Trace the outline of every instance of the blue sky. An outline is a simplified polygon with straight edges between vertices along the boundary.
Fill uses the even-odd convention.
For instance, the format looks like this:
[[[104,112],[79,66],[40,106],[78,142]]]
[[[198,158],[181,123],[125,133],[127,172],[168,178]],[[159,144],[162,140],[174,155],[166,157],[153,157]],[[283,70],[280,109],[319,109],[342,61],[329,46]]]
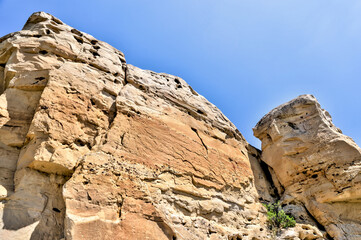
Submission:
[[[299,95],[307,93],[315,95],[323,107],[332,115],[335,125],[342,129],[345,134],[352,137],[360,146],[361,142],[361,25],[361,1],[346,1],[320,0],[316,1],[252,0],[226,0],[222,1],[206,0],[138,0],[116,1],[102,0],[72,1],[64,0],[40,1],[0,0],[0,36],[20,30],[32,12],[39,11],[49,12],[66,23],[111,44],[125,53],[127,62],[141,68],[178,75],[184,79],[197,91],[218,107],[238,128],[251,144],[260,147],[260,143],[252,134],[252,128],[262,116],[275,107]]]

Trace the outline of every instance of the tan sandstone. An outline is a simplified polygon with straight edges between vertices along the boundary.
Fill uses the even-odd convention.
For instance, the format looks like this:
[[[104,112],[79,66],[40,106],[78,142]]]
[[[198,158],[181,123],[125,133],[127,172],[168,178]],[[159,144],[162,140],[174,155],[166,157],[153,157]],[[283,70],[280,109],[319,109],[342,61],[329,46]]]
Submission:
[[[352,139],[342,134],[341,130],[334,126],[329,113],[321,108],[315,97],[311,95],[303,95],[276,108],[262,118],[254,129],[254,135],[262,141],[262,160],[268,165],[274,181],[286,207],[299,221],[303,221],[324,226],[328,234],[334,239],[351,240],[361,239],[361,150]],[[309,212],[313,218],[307,216]]]
[[[0,39],[0,60],[1,94],[0,98],[1,218],[0,239],[228,239],[237,235],[245,239],[267,239],[268,234],[264,207],[260,204],[249,159],[249,145],[230,121],[213,105],[197,93],[182,79],[171,75],[142,70],[126,63],[123,53],[89,35],[72,28],[51,15],[42,12],[32,14],[22,31],[10,34]]]
[[[303,203],[318,222],[324,226],[331,235],[343,228],[351,234],[356,234],[359,208],[357,185],[359,181],[358,168],[359,158],[355,158],[354,165],[343,165],[336,163],[341,157],[348,164],[349,157],[359,153],[359,149],[348,140],[351,151],[345,154],[340,150],[329,171],[336,193],[325,188],[318,194],[311,187],[300,193],[293,189],[289,175],[280,172],[274,166],[271,178],[265,163],[272,165],[267,148],[263,153],[248,144],[236,127],[213,105],[195,91],[181,78],[167,74],[143,70],[126,63],[123,53],[109,45],[71,27],[49,14],[38,12],[31,16],[22,30],[0,38],[0,239],[65,239],[69,240],[98,239],[152,239],[191,240],[195,239],[224,240],[270,239],[272,235],[267,226],[266,211],[261,202],[274,202],[278,192],[283,194],[283,201],[290,203],[286,207],[295,214],[302,213],[305,220],[293,228],[281,231],[280,239],[323,239],[323,233],[317,228],[317,224],[299,203]],[[304,175],[305,183],[316,181],[309,168]],[[345,212],[345,205],[353,207],[355,212]],[[342,217],[338,218],[330,214],[329,207]],[[292,167],[303,168],[299,163],[291,161]],[[281,170],[287,170],[288,164],[283,164]],[[344,175],[351,180],[344,182]],[[268,144],[269,149],[277,149]],[[259,133],[268,131],[267,127]]]

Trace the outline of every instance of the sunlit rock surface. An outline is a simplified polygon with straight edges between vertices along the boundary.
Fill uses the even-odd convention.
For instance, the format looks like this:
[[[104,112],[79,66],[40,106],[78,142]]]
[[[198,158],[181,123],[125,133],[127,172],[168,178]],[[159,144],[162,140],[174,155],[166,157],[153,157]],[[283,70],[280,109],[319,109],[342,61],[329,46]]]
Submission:
[[[22,31],[10,34],[0,39],[0,192],[1,204],[0,239],[244,239],[268,239],[269,235],[266,224],[265,209],[259,202],[259,192],[270,200],[269,187],[263,179],[262,170],[256,158],[257,150],[250,146],[230,121],[213,105],[193,90],[184,80],[171,75],[142,70],[126,63],[123,53],[89,35],[72,28],[49,14],[35,13],[29,19]],[[256,180],[262,182],[263,187],[256,189],[250,159],[254,159],[252,167],[259,172]]]
[[[312,96],[303,96],[274,110],[263,118],[255,129],[255,135],[262,140],[263,152],[249,145],[233,124],[213,105],[195,91],[181,78],[167,74],[143,70],[126,63],[123,53],[109,45],[71,27],[49,14],[40,12],[32,15],[22,30],[0,38],[0,239],[73,239],[155,239],[187,240],[200,239],[244,240],[271,239],[273,234],[267,226],[266,210],[260,202],[275,202],[280,196],[285,209],[299,221],[296,227],[280,231],[277,239],[326,239],[324,228],[335,239],[360,239],[360,149],[333,126],[329,117]]]
[[[282,203],[289,205],[285,208],[295,216],[297,220],[324,226],[327,232],[332,238],[342,240],[361,239],[361,150],[352,139],[342,134],[341,130],[334,126],[328,112],[322,109],[313,95],[303,95],[276,108],[261,119],[254,129],[254,135],[262,141],[262,159],[269,167],[274,182],[281,196]]]

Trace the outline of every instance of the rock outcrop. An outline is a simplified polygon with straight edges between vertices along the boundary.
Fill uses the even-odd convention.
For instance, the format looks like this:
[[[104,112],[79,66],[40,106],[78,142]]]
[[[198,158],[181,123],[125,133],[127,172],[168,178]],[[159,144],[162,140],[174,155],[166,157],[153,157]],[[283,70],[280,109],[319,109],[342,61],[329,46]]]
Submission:
[[[213,105],[195,91],[181,78],[167,74],[143,70],[126,63],[123,53],[109,45],[71,27],[49,14],[38,12],[31,16],[22,30],[0,38],[0,239],[45,239],[85,240],[90,239],[152,239],[191,240],[195,239],[254,240],[270,239],[273,235],[267,224],[266,210],[260,202],[275,202],[280,195],[286,210],[297,218],[297,226],[280,232],[278,238],[300,240],[325,239],[323,228],[335,239],[360,239],[360,187],[361,151],[352,140],[341,134],[312,96],[302,96],[272,111],[262,119],[255,129],[255,135],[261,139],[263,152],[249,145],[233,124]]]
[[[298,222],[302,222],[324,226],[328,233],[333,239],[352,240],[361,239],[361,150],[352,139],[346,136],[334,125],[328,112],[322,109],[316,99],[311,95],[303,95],[274,109],[260,120],[254,129],[254,135],[262,141],[262,159],[269,167],[274,182],[282,198],[283,204],[287,205],[286,209],[296,217]]]
[[[236,239],[268,239],[264,206],[260,204],[250,163],[250,152],[258,152],[252,148],[229,120],[214,106],[192,89],[184,80],[171,75],[142,70],[126,63],[123,53],[89,35],[72,28],[53,16],[40,12],[32,15],[21,31],[10,34],[0,39],[0,165],[1,208],[0,239]],[[252,168],[261,169],[255,161]]]

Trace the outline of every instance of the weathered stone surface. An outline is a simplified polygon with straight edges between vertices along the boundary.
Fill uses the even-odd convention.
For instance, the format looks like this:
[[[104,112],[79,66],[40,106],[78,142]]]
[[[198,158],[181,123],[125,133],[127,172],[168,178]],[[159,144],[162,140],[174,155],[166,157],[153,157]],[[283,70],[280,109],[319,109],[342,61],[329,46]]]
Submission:
[[[252,148],[229,120],[213,105],[197,93],[183,80],[175,76],[143,70],[127,64],[122,53],[107,44],[68,26],[49,14],[41,13],[32,14],[22,31],[10,34],[0,39],[0,159],[1,239],[227,239],[237,235],[243,239],[266,239],[270,236],[265,223],[264,207],[259,203],[249,157]],[[251,166],[259,171],[259,180],[263,177],[257,159]],[[264,181],[264,196],[269,198],[268,186]]]
[[[304,219],[308,211],[318,223],[324,226],[328,234],[335,239],[361,239],[361,150],[352,139],[342,134],[340,130],[334,126],[329,113],[322,109],[316,99],[311,95],[303,95],[274,109],[260,120],[254,129],[254,135],[262,141],[262,160],[269,166],[272,176],[284,203],[289,205],[288,210],[300,220],[312,223],[312,219]]]
[[[338,134],[333,126],[329,127],[337,137],[329,133],[327,116],[316,117],[320,106],[311,104],[299,109],[311,108],[310,115],[304,119],[309,131],[318,132],[311,143],[307,142],[312,134],[301,137],[306,145],[284,146],[282,142],[298,123],[291,109],[285,133],[267,126],[269,121],[266,116],[258,126],[258,136],[274,138],[282,144],[276,147],[272,144],[263,143],[264,153],[249,145],[233,124],[214,106],[192,89],[183,79],[167,74],[143,70],[126,63],[123,53],[107,44],[69,26],[49,14],[41,12],[32,15],[21,31],[0,37],[0,239],[192,239],[269,239],[273,236],[266,223],[265,209],[260,202],[273,202],[281,192],[283,202],[288,204],[284,209],[297,217],[299,224],[294,228],[281,232],[280,239],[322,239],[324,234],[315,227],[319,223],[325,226],[330,235],[337,237],[342,227],[350,237],[357,236],[359,217],[359,157],[359,148],[343,135]],[[327,165],[326,160],[320,168],[315,168],[313,164],[331,151],[333,155],[326,159],[335,164]],[[291,158],[289,153],[296,150],[299,156],[307,153],[309,147],[311,153],[301,160]],[[318,169],[328,165],[326,177],[321,181]],[[322,187],[317,190],[311,186],[317,179]],[[281,156],[281,166],[272,156]],[[340,146],[350,149],[345,154]],[[272,168],[268,169],[262,158]]]

